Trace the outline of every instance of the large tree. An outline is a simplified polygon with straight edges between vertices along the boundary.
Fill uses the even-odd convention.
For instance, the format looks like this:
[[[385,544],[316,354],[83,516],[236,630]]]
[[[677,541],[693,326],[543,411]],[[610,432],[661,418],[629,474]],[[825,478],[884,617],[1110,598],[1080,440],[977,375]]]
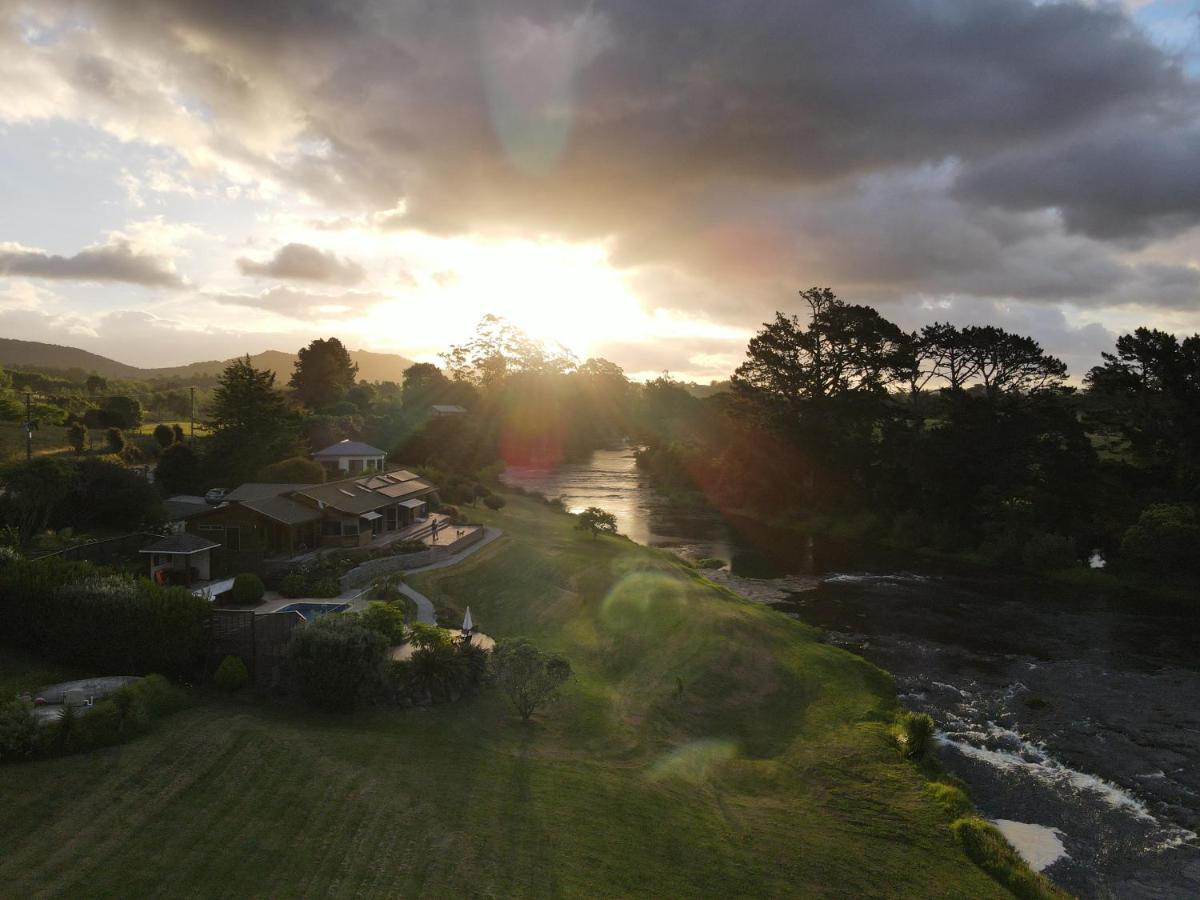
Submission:
[[[463,344],[453,346],[442,356],[453,378],[483,388],[493,387],[509,375],[518,373],[551,374],[568,372],[576,367],[576,359],[565,347],[547,345],[532,338],[524,331],[501,317],[489,314],[481,319],[472,338]]]
[[[311,409],[318,409],[341,400],[355,384],[358,368],[352,361],[349,353],[337,337],[326,339],[316,339],[306,347],[300,349],[289,384],[295,397]]]
[[[228,479],[230,486],[249,480],[262,468],[274,462],[300,455],[304,452],[297,433],[295,419],[282,393],[276,389],[274,372],[254,368],[248,356],[231,363],[221,374],[210,405],[208,427],[211,434],[207,446],[208,465],[214,477]]]
[[[1067,375],[1067,367],[1062,361],[1045,353],[1039,343],[1031,337],[1013,334],[995,326],[972,326],[962,330],[962,339],[965,343],[969,359],[974,363],[977,376],[989,394],[1006,392],[1023,393],[1061,387]]]

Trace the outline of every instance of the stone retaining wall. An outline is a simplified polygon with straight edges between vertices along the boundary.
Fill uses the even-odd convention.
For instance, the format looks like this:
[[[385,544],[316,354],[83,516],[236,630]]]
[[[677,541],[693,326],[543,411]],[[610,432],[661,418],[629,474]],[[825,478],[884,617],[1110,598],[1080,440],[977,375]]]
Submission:
[[[423,551],[396,555],[384,558],[366,561],[348,572],[339,579],[339,585],[342,591],[367,584],[376,578],[400,571],[418,568],[448,559],[481,540],[485,534],[483,526],[471,526],[469,530],[461,537],[448,544],[435,546]],[[443,533],[454,531],[453,526],[447,526]]]

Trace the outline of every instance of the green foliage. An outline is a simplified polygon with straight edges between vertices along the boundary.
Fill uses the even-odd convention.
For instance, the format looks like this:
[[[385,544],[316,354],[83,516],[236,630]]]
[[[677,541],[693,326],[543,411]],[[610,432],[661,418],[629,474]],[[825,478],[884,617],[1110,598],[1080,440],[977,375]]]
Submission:
[[[1139,573],[1167,575],[1200,572],[1200,555],[1196,552],[1200,543],[1200,521],[1193,506],[1178,504],[1153,504],[1142,511],[1137,522],[1125,532],[1120,549],[1120,561],[1122,566]]]
[[[696,566],[701,569],[720,569],[725,567],[726,562],[720,558],[708,557],[697,561]]]
[[[264,483],[283,484],[315,484],[322,483],[325,479],[325,469],[321,464],[305,457],[293,457],[264,467],[257,475],[257,480]]]
[[[236,484],[252,480],[255,474],[271,463],[300,455],[302,451],[294,419],[283,394],[276,389],[274,372],[255,369],[247,357],[230,363],[220,377],[209,407],[209,436],[206,456],[214,477]]]
[[[0,569],[17,562],[22,559],[20,552],[14,547],[0,543]]]
[[[251,573],[242,573],[235,577],[230,593],[230,601],[237,605],[251,606],[261,602],[265,591],[265,586],[262,580],[258,575]]]
[[[400,701],[441,703],[455,700],[481,686],[487,675],[487,652],[476,646],[461,641],[422,646],[415,650],[409,660],[394,664],[391,668],[392,688]]]
[[[182,442],[176,442],[163,450],[155,471],[155,479],[167,494],[194,494],[199,492],[202,482],[200,461],[190,446]]]
[[[483,503],[490,509],[494,511],[498,511],[502,509],[506,506],[506,501],[501,495],[493,493],[485,497]]]
[[[59,529],[69,527],[81,531],[133,531],[162,522],[166,514],[160,494],[147,480],[125,466],[95,457],[80,459],[75,465],[75,476],[66,497],[54,508],[49,524]]]
[[[425,648],[447,646],[451,643],[451,637],[448,631],[435,625],[421,622],[414,622],[410,627],[410,641],[418,648]]]
[[[224,691],[232,693],[242,689],[249,683],[250,678],[246,665],[240,657],[231,655],[226,655],[216,670],[213,680],[216,687]]]
[[[303,573],[298,570],[291,570],[284,578],[280,585],[279,589],[283,596],[290,599],[302,597],[306,595],[308,583]]]
[[[571,664],[561,657],[544,653],[526,639],[518,638],[498,643],[492,655],[492,672],[496,683],[505,694],[523,720],[528,721],[536,711],[553,700],[561,687],[571,676]]]
[[[299,351],[289,385],[297,398],[311,409],[321,408],[340,400],[355,383],[358,366],[351,361],[349,353],[339,339],[332,337],[328,339],[316,339]]]
[[[293,632],[288,651],[288,671],[301,695],[309,704],[328,711],[350,711],[360,704],[377,696],[383,685],[388,642],[380,633],[365,626],[353,616],[326,616]]]
[[[1022,900],[1048,900],[1052,898],[1066,898],[1071,896],[1055,886],[1043,876],[1031,870],[997,829],[979,817],[969,816],[957,820],[951,825],[951,829],[970,859],[1013,894]]]
[[[0,762],[8,762],[32,757],[38,755],[41,745],[39,730],[32,703],[26,700],[15,698],[0,701]]]
[[[167,424],[161,423],[156,425],[153,431],[153,437],[160,447],[164,449],[172,445],[175,441],[175,434],[173,429]]]
[[[82,455],[86,448],[88,441],[88,431],[80,422],[74,422],[68,427],[67,431],[68,443],[77,455]]]
[[[589,531],[594,538],[601,534],[613,535],[617,534],[617,521],[615,515],[598,507],[588,507],[577,515],[577,527],[582,530]]]
[[[974,808],[970,799],[963,789],[955,785],[939,782],[927,782],[926,789],[931,797],[950,819],[957,819],[971,813]]]
[[[35,534],[46,528],[54,511],[70,493],[76,471],[69,461],[49,456],[40,456],[28,463],[13,466],[3,473],[2,480],[6,490],[0,501],[0,512],[5,522],[17,530],[22,544],[29,542]]]
[[[42,656],[99,671],[130,673],[164,672],[186,680],[205,676],[211,604],[181,588],[162,588],[147,581],[109,574],[91,564],[48,559],[18,562],[0,569],[0,615],[5,620],[5,642],[37,652]]]
[[[921,759],[929,752],[935,731],[935,723],[930,715],[903,710],[897,717],[895,733],[897,741],[902,753],[908,758]]]
[[[359,621],[368,628],[384,636],[390,645],[397,645],[403,642],[406,636],[405,617],[403,610],[388,603],[377,601],[371,601],[366,609],[357,614]]]

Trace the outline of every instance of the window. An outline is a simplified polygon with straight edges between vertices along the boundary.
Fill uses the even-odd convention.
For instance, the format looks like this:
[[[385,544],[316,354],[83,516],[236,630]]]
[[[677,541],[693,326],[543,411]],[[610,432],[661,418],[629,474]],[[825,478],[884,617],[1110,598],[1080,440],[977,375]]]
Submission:
[[[225,548],[231,551],[240,551],[240,529],[237,527],[227,527],[225,530]]]
[[[360,473],[363,469],[363,460],[360,458],[354,458],[349,460],[349,473]]]
[[[359,532],[359,527],[357,522],[347,521],[342,523],[342,534],[346,536],[357,536]]]
[[[341,528],[341,524],[339,520],[331,519],[326,519],[322,521],[322,535],[327,536],[338,536],[342,533]]]

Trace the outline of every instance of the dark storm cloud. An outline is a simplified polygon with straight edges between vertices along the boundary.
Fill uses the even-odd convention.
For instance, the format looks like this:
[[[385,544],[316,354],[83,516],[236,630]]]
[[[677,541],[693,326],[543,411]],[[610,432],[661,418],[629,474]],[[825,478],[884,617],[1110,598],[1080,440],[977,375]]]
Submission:
[[[62,256],[10,244],[0,244],[0,275],[60,280],[118,282],[124,282],[150,287],[181,287],[184,283],[169,260],[136,252],[127,241],[115,241],[107,245],[85,249],[72,256]]]
[[[301,280],[339,284],[355,284],[362,280],[366,273],[362,266],[348,259],[342,259],[332,252],[324,251],[306,244],[290,243],[280,248],[273,257],[264,261],[257,261],[247,258],[239,258],[236,265],[244,275],[292,280]]]

